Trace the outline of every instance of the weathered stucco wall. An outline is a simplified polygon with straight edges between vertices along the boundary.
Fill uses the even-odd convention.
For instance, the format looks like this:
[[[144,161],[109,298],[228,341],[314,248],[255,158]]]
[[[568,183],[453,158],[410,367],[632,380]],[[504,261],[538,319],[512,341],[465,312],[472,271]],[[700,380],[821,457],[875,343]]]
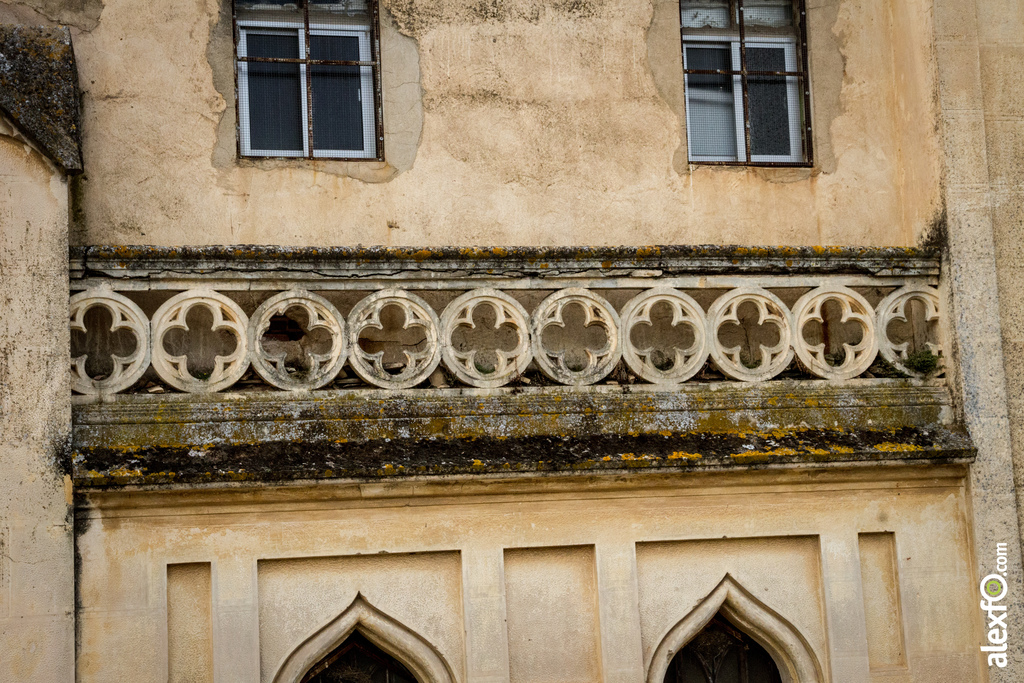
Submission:
[[[0,681],[74,681],[74,562],[70,508],[71,482],[65,474],[70,444],[70,387],[68,374],[67,277],[67,186],[61,174],[22,139],[6,121],[0,119]]]
[[[667,0],[595,0],[549,4],[529,0],[484,4],[455,0],[383,0],[381,17],[386,162],[239,161],[236,157],[230,19],[227,0],[148,2],[141,0],[110,0],[59,12],[47,1],[4,5],[0,18],[71,21],[81,77],[86,172],[73,189],[76,244],[204,244],[259,243],[309,245],[397,244],[422,245],[726,243],[910,245],[921,242],[941,216],[929,0],[828,0],[808,8],[816,165],[813,170],[689,167],[686,161],[677,3]]]
[[[746,619],[753,600],[772,611],[761,632],[770,643],[776,636],[767,623],[784,621],[800,636],[819,672],[800,681],[900,681],[906,683],[980,683],[985,680],[981,664],[964,473],[960,466],[875,470],[707,475],[568,476],[480,480],[428,480],[148,494],[86,491],[79,496],[81,629],[79,681],[272,681],[293,652],[363,602],[428,643],[455,681],[593,681],[642,683],[666,634],[724,582],[734,587],[727,603]],[[194,614],[192,632],[181,619],[182,613]]]

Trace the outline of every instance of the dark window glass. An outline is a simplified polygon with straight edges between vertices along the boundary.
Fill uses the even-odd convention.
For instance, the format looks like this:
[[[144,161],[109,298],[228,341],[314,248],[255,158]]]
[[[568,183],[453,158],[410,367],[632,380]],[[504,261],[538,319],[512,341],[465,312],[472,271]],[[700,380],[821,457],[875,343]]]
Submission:
[[[748,76],[751,137],[751,155],[790,155],[790,107],[797,103],[790,103],[787,90],[787,78],[783,76]],[[787,71],[784,48],[746,47],[748,71]]]
[[[313,112],[313,130],[314,150],[364,150],[363,121],[363,105],[361,93],[361,67],[355,66],[321,65],[311,65]],[[318,60],[360,61],[359,40],[356,36],[334,36],[312,35],[310,39],[310,58]]]
[[[416,679],[403,665],[368,641],[356,630],[344,642],[310,669],[302,679],[302,683],[417,683]]]
[[[766,650],[744,633],[738,630],[720,616],[716,617],[673,658],[663,683],[782,683],[779,669]]]
[[[250,145],[253,149],[303,152],[302,91],[299,65],[295,63],[272,63],[248,62],[247,66],[249,107]],[[299,58],[299,35],[274,35],[249,32],[246,39],[247,56],[255,57]]]
[[[687,82],[689,143],[691,155],[736,158],[737,150],[735,120],[735,101],[733,89],[734,78],[729,75],[705,74],[687,74]],[[730,47],[694,47],[686,46],[687,69],[692,70],[732,70]]]

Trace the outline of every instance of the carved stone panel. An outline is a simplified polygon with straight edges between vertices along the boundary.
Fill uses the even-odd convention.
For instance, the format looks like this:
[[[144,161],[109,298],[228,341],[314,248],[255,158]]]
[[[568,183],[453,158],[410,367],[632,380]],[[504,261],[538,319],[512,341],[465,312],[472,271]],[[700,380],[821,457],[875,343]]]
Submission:
[[[471,386],[485,388],[502,386],[525,371],[532,358],[529,329],[528,315],[522,305],[505,293],[489,288],[470,291],[457,298],[448,305],[441,316],[441,348],[446,367],[462,381]]]
[[[533,313],[532,324],[534,357],[540,370],[550,379],[566,385],[579,386],[592,384],[604,378],[615,366],[621,355],[619,340],[619,317],[610,303],[592,291],[580,288],[565,288],[545,298]]]
[[[825,286],[814,289],[803,296],[795,303],[793,314],[795,325],[794,343],[796,352],[803,366],[816,376],[831,380],[843,380],[855,377],[867,370],[874,361],[877,351],[873,310],[865,298],[849,288],[836,286],[830,287]],[[822,341],[818,343],[810,343],[804,335],[813,322],[820,326]],[[837,315],[831,315],[826,309],[829,305],[837,310]],[[859,341],[852,342],[844,340],[857,338],[859,334]],[[859,328],[851,332],[844,328]]]
[[[150,363],[150,345],[149,322],[140,307],[126,297],[104,288],[96,288],[74,295],[70,301],[70,328],[73,333],[78,332],[84,335],[95,334],[101,330],[87,330],[86,315],[90,310],[98,308],[105,310],[110,319],[109,335],[120,333],[134,336],[134,350],[125,355],[109,352],[111,368],[104,376],[91,376],[87,370],[88,354],[74,356],[71,361],[72,390],[87,395],[112,394],[130,387],[144,374]],[[107,339],[108,346],[111,340]]]
[[[387,289],[376,293],[360,301],[349,314],[350,362],[353,370],[365,381],[377,387],[393,389],[406,389],[423,382],[437,367],[441,360],[440,337],[440,323],[436,314],[422,298],[405,290]],[[377,330],[379,339],[374,339],[366,333]],[[408,337],[409,332],[418,333],[418,338]],[[390,354],[392,359],[385,358]]]
[[[159,376],[172,387],[191,393],[204,393],[215,392],[229,387],[242,377],[249,365],[247,333],[248,318],[238,304],[222,294],[204,288],[186,291],[169,299],[155,313],[152,322],[152,363]],[[168,342],[181,349],[181,353],[170,352],[167,347]],[[176,332],[179,340],[167,339]],[[193,313],[205,314],[196,317]]]
[[[929,286],[908,285],[892,292],[879,303],[876,309],[877,322],[876,329],[878,348],[884,359],[901,371],[911,376],[920,377],[929,374],[909,366],[907,362],[914,351],[929,351],[936,357],[941,356],[943,351],[936,326],[940,316],[940,300],[936,290]],[[894,341],[891,337],[893,323],[903,323],[909,330],[903,341]]]
[[[288,390],[311,390],[319,388],[334,379],[346,361],[348,339],[345,332],[343,318],[334,305],[322,297],[301,289],[295,289],[275,295],[261,304],[253,314],[248,329],[248,341],[252,354],[252,366],[264,380],[276,387]]]
[[[775,295],[763,288],[747,286],[730,290],[715,301],[708,313],[708,341],[712,358],[722,373],[733,379],[751,382],[768,380],[783,371],[789,364],[793,356],[792,341],[793,337],[790,313],[783,302]],[[728,341],[723,344],[723,333],[728,333]]]
[[[704,313],[696,301],[681,291],[671,288],[656,288],[642,293],[628,302],[622,311],[621,340],[623,358],[630,369],[638,376],[654,384],[673,385],[686,381],[702,368],[709,355]]]

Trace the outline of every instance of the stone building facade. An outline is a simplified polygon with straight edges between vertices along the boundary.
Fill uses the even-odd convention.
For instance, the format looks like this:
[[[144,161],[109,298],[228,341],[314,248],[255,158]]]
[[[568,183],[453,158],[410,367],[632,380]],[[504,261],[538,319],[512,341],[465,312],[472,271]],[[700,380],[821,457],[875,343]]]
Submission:
[[[233,2],[229,0],[4,0],[0,5],[0,294],[0,681],[413,681],[420,683],[1016,681],[1024,675],[1019,477],[1021,469],[1017,254],[1023,210],[1024,9],[1009,0],[688,0]]]

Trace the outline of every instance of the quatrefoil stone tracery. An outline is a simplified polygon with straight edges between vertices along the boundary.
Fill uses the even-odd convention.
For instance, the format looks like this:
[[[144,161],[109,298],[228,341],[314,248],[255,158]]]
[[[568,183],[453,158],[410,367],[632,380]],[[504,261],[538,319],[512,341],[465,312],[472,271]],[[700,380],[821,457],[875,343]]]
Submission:
[[[229,387],[242,377],[249,365],[247,334],[248,319],[238,304],[227,297],[209,289],[196,289],[181,293],[166,301],[155,313],[152,322],[152,364],[159,376],[172,387],[191,393],[206,393],[219,391]],[[214,360],[214,368],[208,378],[197,378],[190,373],[187,366],[187,355],[173,356],[165,350],[164,341],[168,332],[175,329],[189,331],[186,320],[189,312],[195,307],[203,307],[209,310],[212,316],[212,332],[228,331],[235,337],[235,349],[226,356],[217,355]]]
[[[877,344],[874,326],[874,312],[866,299],[855,291],[843,286],[822,286],[806,294],[799,299],[793,309],[795,324],[794,346],[801,363],[814,375],[831,380],[844,380],[858,376],[870,367],[877,353]],[[804,336],[805,325],[813,321],[825,324],[823,308],[829,301],[838,303],[841,309],[840,323],[855,322],[862,327],[862,339],[856,344],[842,343],[845,353],[843,362],[836,366],[830,365],[825,356],[827,350],[824,343],[809,345]]]
[[[347,338],[342,317],[334,305],[322,297],[304,290],[296,289],[275,295],[261,304],[253,314],[248,329],[248,342],[252,352],[251,360],[254,368],[263,379],[275,387],[288,390],[312,390],[324,386],[336,376],[346,361]],[[270,354],[264,346],[263,339],[269,328],[273,317],[284,314],[292,308],[302,309],[307,317],[306,334],[318,329],[326,330],[331,336],[331,346],[327,353],[316,353],[309,349],[302,349],[309,371],[302,373],[289,373],[285,365],[286,353]]]
[[[708,348],[703,311],[697,302],[684,293],[672,288],[656,288],[643,293],[629,301],[622,312],[621,342],[623,358],[631,370],[640,377],[652,383],[670,385],[684,382],[701,369],[708,356]],[[688,326],[693,331],[694,342],[686,349],[674,347],[674,361],[671,367],[664,369],[658,368],[652,360],[653,348],[639,349],[632,343],[631,335],[636,326],[642,324],[652,325],[651,310],[659,304],[667,304],[672,310],[671,327]]]
[[[601,380],[613,370],[621,355],[621,346],[619,342],[620,319],[612,306],[603,298],[588,290],[580,288],[567,288],[554,293],[545,299],[535,310],[531,321],[533,353],[538,367],[548,378],[566,385],[579,386],[589,385]],[[603,347],[597,350],[585,349],[588,364],[580,370],[573,370],[565,363],[565,351],[549,351],[544,348],[544,331],[552,326],[565,327],[563,315],[568,306],[581,306],[584,311],[584,327],[595,325],[605,329],[606,341]]]
[[[404,290],[388,289],[376,293],[360,301],[349,314],[348,322],[349,332],[350,364],[359,377],[371,384],[382,388],[395,389],[404,389],[412,387],[427,379],[440,363],[441,355],[439,332],[440,323],[436,314],[422,298]],[[380,318],[381,311],[388,306],[396,306],[402,310],[404,317],[403,329],[422,328],[425,336],[423,351],[403,350],[408,364],[398,373],[391,375],[383,365],[384,351],[371,353],[363,350],[358,341],[365,331],[372,328],[382,330],[384,326]]]
[[[784,370],[792,360],[793,352],[792,346],[793,328],[789,312],[785,305],[777,296],[766,290],[756,287],[741,287],[729,291],[714,302],[708,314],[707,334],[712,359],[721,372],[732,379],[751,382],[768,380]],[[725,348],[718,337],[722,326],[729,323],[741,325],[738,313],[740,307],[748,303],[752,304],[758,309],[758,325],[770,324],[778,329],[779,342],[771,347],[759,343],[759,365],[749,369],[741,359],[742,346]]]
[[[88,334],[84,316],[92,308],[101,307],[107,310],[111,317],[110,333],[125,329],[135,336],[135,350],[128,356],[111,355],[113,369],[105,379],[93,379],[86,371],[87,354],[71,359],[71,374],[72,390],[85,395],[101,395],[115,393],[131,386],[144,374],[150,363],[150,345],[149,322],[142,310],[129,299],[108,289],[97,288],[76,294],[70,299],[70,330]]]
[[[916,299],[924,304],[924,323],[931,323],[939,319],[940,301],[936,290],[932,287],[909,285],[896,290],[883,299],[876,308],[876,334],[879,351],[885,360],[904,373],[919,378],[924,375],[908,367],[905,363],[909,354],[910,340],[900,343],[893,343],[888,335],[888,328],[893,321],[911,322],[907,313],[907,304]],[[942,344],[925,342],[926,347],[935,355],[942,355]]]
[[[447,306],[441,317],[442,354],[446,365],[460,380],[471,386],[482,388],[493,388],[502,386],[523,373],[532,359],[529,331],[528,315],[522,305],[512,297],[494,289],[478,289],[466,293],[458,297]],[[457,350],[452,336],[458,327],[478,328],[472,316],[480,306],[490,307],[495,313],[494,330],[499,330],[503,325],[510,324],[515,328],[519,339],[515,347],[509,351],[499,348],[485,349],[496,355],[496,364],[492,372],[484,373],[477,367],[476,358],[479,349]]]

